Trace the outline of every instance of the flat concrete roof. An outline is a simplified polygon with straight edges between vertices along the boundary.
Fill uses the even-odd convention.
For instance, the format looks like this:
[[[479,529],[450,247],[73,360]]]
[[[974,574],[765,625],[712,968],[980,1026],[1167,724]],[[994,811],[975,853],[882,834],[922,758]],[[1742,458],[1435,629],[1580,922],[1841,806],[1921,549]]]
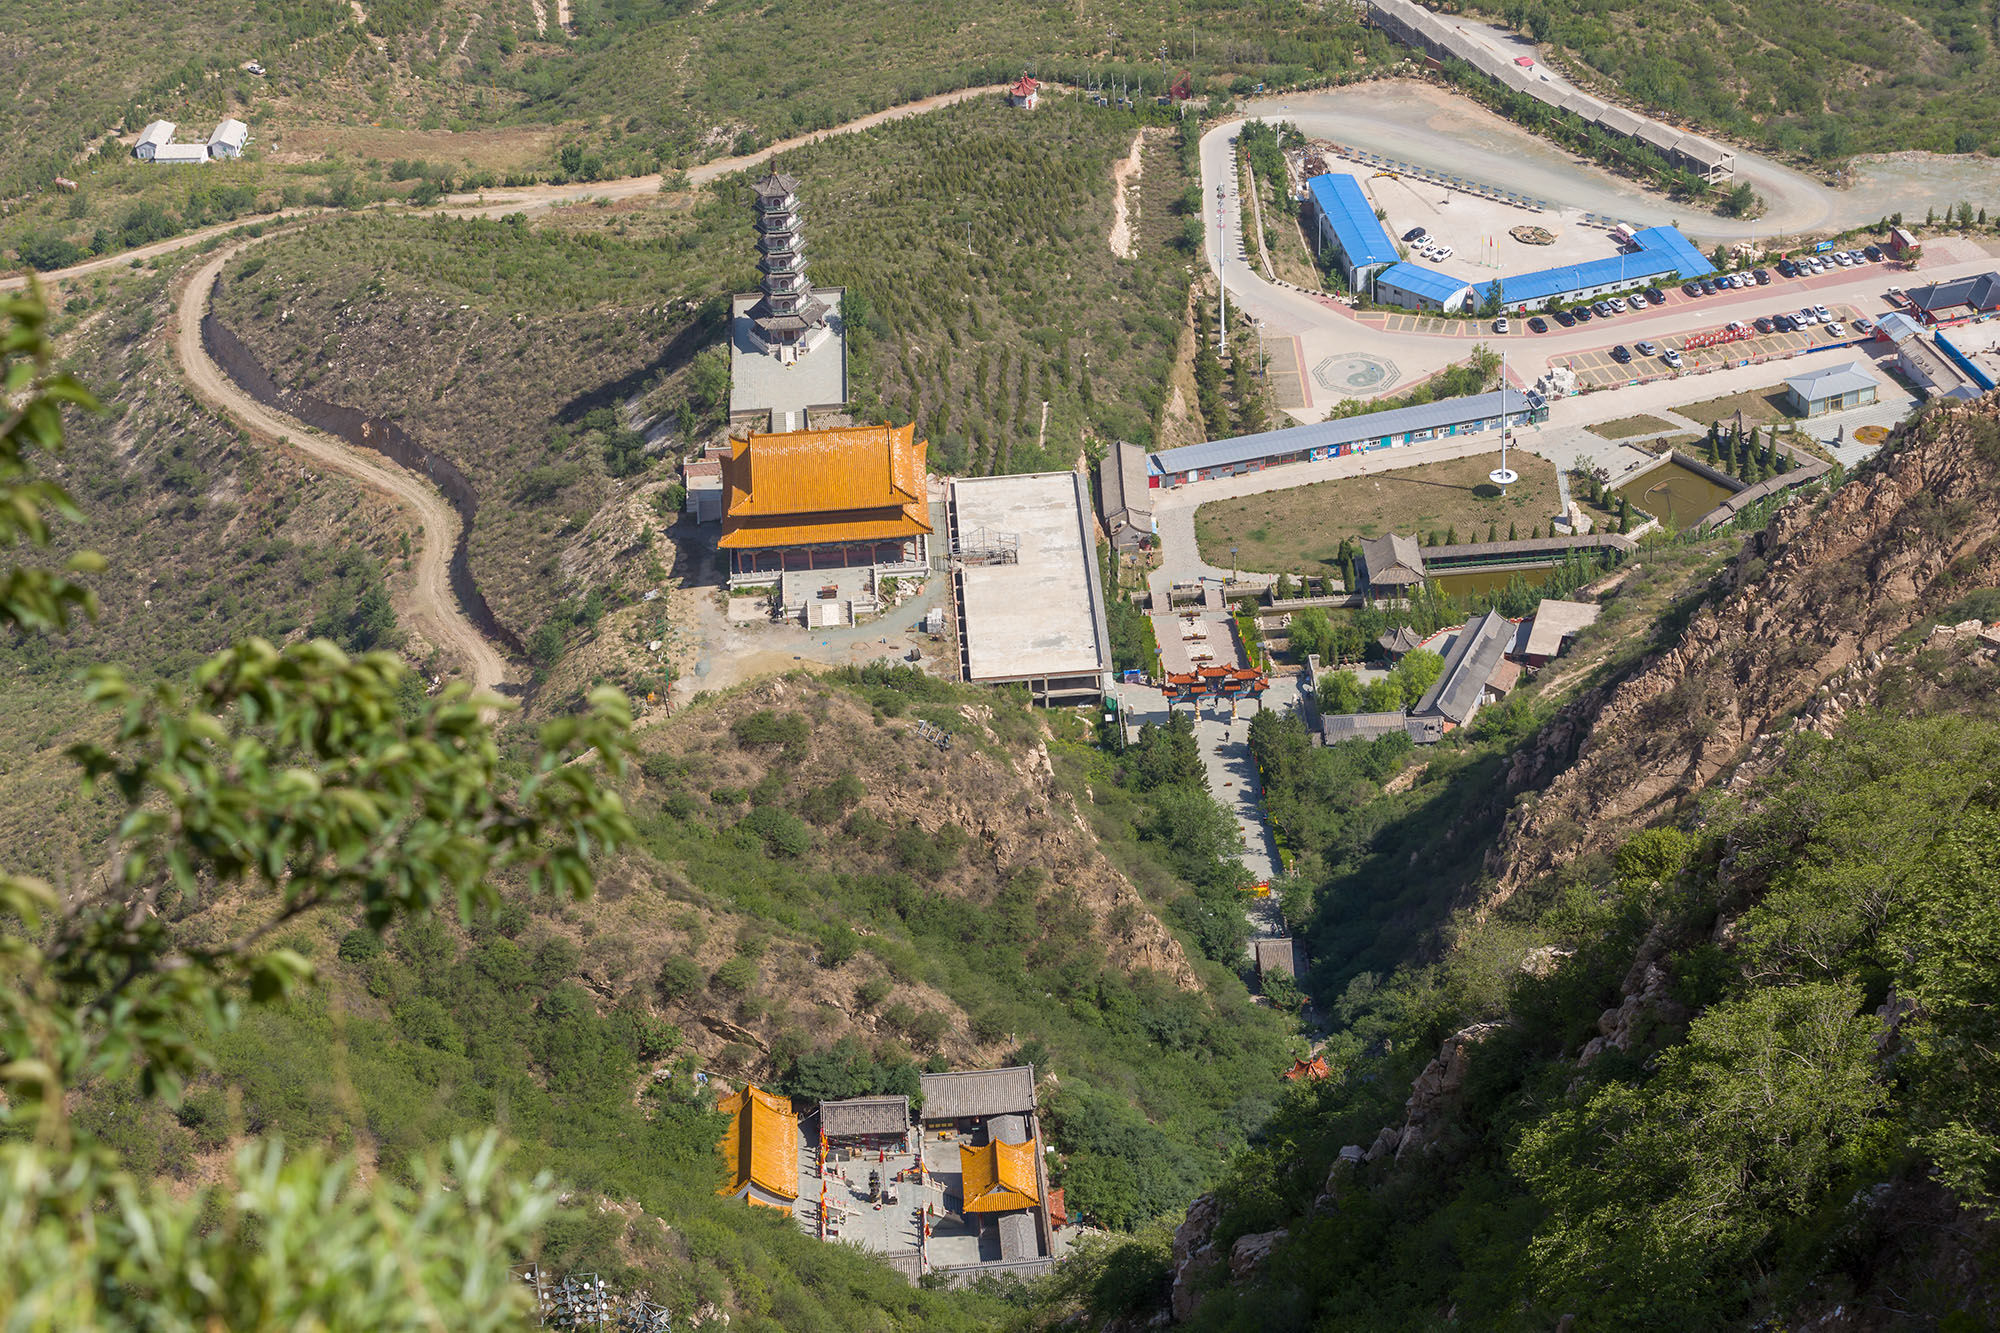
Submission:
[[[1009,681],[1104,673],[1111,669],[1108,633],[1095,551],[1091,502],[1084,476],[1073,471],[954,480],[950,502],[954,541],[982,530],[1019,539],[1016,563],[967,565],[958,573],[963,599],[962,632],[970,681]]]
[[[814,288],[814,294],[828,305],[832,338],[788,366],[769,353],[758,350],[750,338],[750,310],[761,298],[759,294],[739,295],[732,297],[731,414],[754,410],[798,412],[807,408],[846,404],[848,391],[845,358],[845,327],[841,316],[843,289]]]

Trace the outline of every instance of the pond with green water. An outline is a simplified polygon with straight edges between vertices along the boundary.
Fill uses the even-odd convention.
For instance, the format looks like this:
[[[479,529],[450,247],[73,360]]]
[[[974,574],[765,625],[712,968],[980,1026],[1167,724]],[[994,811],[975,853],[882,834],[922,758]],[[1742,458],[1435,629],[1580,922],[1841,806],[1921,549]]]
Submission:
[[[1734,493],[1731,489],[1676,462],[1667,462],[1613,492],[1629,500],[1633,507],[1656,516],[1665,524],[1678,528],[1692,523]]]

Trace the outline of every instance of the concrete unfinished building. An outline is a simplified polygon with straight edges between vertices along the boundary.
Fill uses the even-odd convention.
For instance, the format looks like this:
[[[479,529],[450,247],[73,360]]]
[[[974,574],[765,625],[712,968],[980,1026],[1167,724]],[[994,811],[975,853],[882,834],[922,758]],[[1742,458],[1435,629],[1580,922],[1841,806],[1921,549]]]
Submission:
[[[961,675],[970,682],[1026,685],[1033,703],[1050,706],[1099,703],[1105,695],[1112,665],[1088,485],[1081,473],[1061,472],[954,480],[947,502]]]

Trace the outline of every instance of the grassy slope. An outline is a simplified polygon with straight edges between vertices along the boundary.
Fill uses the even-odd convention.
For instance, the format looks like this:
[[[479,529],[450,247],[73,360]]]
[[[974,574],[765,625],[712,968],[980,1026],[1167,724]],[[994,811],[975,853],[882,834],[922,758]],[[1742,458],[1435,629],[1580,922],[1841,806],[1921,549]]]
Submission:
[[[580,0],[572,6],[574,37],[536,37],[529,0],[388,0],[370,7],[366,35],[338,0],[264,0],[248,8],[198,0],[175,25],[137,24],[115,0],[28,0],[25,14],[9,14],[20,52],[0,51],[0,70],[15,74],[23,95],[0,111],[0,196],[26,196],[0,220],[0,248],[53,236],[88,248],[100,229],[112,249],[130,244],[118,225],[133,201],[156,203],[176,228],[199,225],[184,175],[134,164],[118,145],[86,161],[79,155],[158,116],[181,122],[184,139],[232,113],[252,124],[248,164],[230,169],[262,210],[290,202],[404,196],[413,184],[387,171],[395,161],[424,162],[426,175],[460,182],[499,175],[637,175],[840,121],[926,93],[1015,77],[1024,67],[1079,82],[1119,70],[1159,92],[1163,41],[1174,69],[1191,67],[1204,91],[1351,78],[1357,49],[1387,56],[1385,41],[1296,0],[1268,0],[1249,6],[1150,0],[1109,20],[1015,0],[951,20],[934,6],[872,3],[695,6],[675,0]],[[56,193],[58,173],[82,181],[81,198]],[[253,56],[269,68],[266,80],[239,70]],[[580,154],[565,167],[561,148]]]
[[[2000,148],[2000,66],[1994,55],[1989,13],[1981,6],[1953,0],[1875,0],[1830,11],[1789,0],[1742,0],[1721,6],[1692,0],[1612,0],[1585,10],[1552,0],[1513,0],[1477,6],[1561,47],[1607,87],[1672,116],[1686,118],[1777,149],[1832,161],[1852,153],[1914,149],[1955,152]]]
[[[190,1179],[215,1170],[242,1129],[357,1148],[386,1171],[448,1135],[498,1121],[522,1147],[526,1165],[550,1167],[581,1194],[579,1213],[548,1230],[542,1258],[553,1267],[591,1269],[665,1295],[678,1311],[713,1300],[749,1329],[948,1329],[999,1325],[1001,1310],[980,1298],[914,1292],[872,1261],[805,1239],[792,1224],[717,1198],[719,1125],[690,1077],[696,1068],[783,1084],[792,1058],[843,1038],[879,1067],[998,1061],[1024,1042],[1061,1088],[1050,1104],[1054,1144],[1072,1162],[1134,1154],[1117,1178],[1147,1177],[1146,1213],[1180,1207],[1269,1114],[1289,1050],[1282,1020],[1251,1002],[1233,974],[1201,963],[1202,990],[1186,990],[1124,965],[1121,940],[1179,888],[1132,836],[1133,809],[1089,751],[1045,736],[1044,716],[985,691],[795,680],[719,698],[642,735],[643,759],[624,789],[644,832],[640,848],[603,868],[598,899],[580,906],[529,901],[473,929],[407,928],[382,948],[348,936],[352,922],[317,918],[286,937],[326,972],[327,985],[288,1011],[259,1015],[221,1045],[218,1073],[199,1082],[178,1118],[98,1088],[81,1114],[142,1169]],[[664,961],[687,957],[708,977],[739,956],[752,964],[744,990],[717,978],[686,993],[656,986]],[[1146,898],[1096,919],[1080,908],[1112,873],[1101,853],[1132,871]],[[983,773],[988,800],[962,841],[948,837],[966,771]],[[1068,792],[1103,808],[1099,841],[1058,808],[1023,814]],[[197,935],[251,907],[225,902],[173,909]],[[760,819],[804,828],[811,849],[797,856],[767,848]],[[915,734],[916,715],[948,722],[960,741],[943,757]],[[782,741],[760,742],[742,724],[754,716],[806,724]],[[851,922],[859,951],[830,962],[825,925]],[[860,780],[850,807],[815,801],[842,771]],[[754,1033],[772,1055],[705,1024],[710,1016]],[[1071,1211],[1095,1211],[1088,1180],[1069,1180]],[[1054,776],[1036,777],[1035,744],[1052,743]],[[911,838],[912,817],[946,822]]]
[[[189,395],[173,371],[168,336],[170,270],[112,273],[71,298],[71,311],[57,324],[61,351],[71,368],[109,404],[104,415],[71,414],[68,444],[57,478],[85,511],[84,523],[61,525],[58,550],[88,547],[107,556],[111,568],[90,580],[102,603],[101,615],[63,635],[0,642],[0,671],[9,682],[10,701],[0,724],[0,844],[14,850],[9,869],[68,879],[94,863],[106,810],[76,796],[59,749],[97,722],[81,711],[81,672],[104,661],[125,664],[143,679],[176,677],[234,638],[256,633],[277,639],[315,624],[355,645],[349,620],[367,590],[402,563],[394,511],[334,476],[312,475],[254,449]]]

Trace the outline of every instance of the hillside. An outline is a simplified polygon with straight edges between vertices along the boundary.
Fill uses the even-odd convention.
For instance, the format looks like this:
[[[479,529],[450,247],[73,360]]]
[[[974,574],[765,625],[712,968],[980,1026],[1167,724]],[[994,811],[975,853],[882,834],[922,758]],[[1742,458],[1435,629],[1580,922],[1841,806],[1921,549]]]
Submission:
[[[1666,4],[1620,0],[1583,7],[1541,0],[1466,5],[1502,20],[1555,51],[1582,82],[1676,120],[1691,121],[1732,138],[1833,165],[1856,153],[1920,150],[1942,153],[1990,153],[2000,146],[2000,58],[1995,55],[1990,13],[1959,0],[1875,0],[1828,11],[1783,0],[1740,0],[1722,5],[1673,0]]]
[[[93,579],[102,613],[60,635],[0,639],[0,667],[10,684],[0,727],[0,842],[16,851],[11,867],[62,882],[79,879],[97,863],[110,805],[77,797],[62,750],[97,724],[80,706],[82,672],[107,660],[126,664],[144,680],[177,679],[236,637],[323,634],[353,650],[396,645],[419,667],[435,666],[432,650],[401,632],[395,614],[406,590],[410,531],[395,508],[343,480],[267,454],[190,394],[173,363],[171,285],[181,266],[169,262],[156,270],[109,272],[73,294],[56,325],[65,357],[92,385],[117,386],[103,414],[73,414],[57,475],[84,510],[83,521],[57,527],[58,550],[95,549],[110,558],[109,569]]]
[[[591,181],[669,171],[849,120],[936,93],[1015,79],[1025,70],[1082,85],[1120,78],[1154,96],[1184,67],[1200,92],[1220,96],[1348,78],[1388,56],[1387,40],[1299,0],[1187,8],[1158,0],[1103,15],[1006,0],[959,19],[910,2],[770,6],[739,0],[546,0],[262,0],[251,7],[204,0],[176,7],[173,23],[148,22],[113,0],[27,0],[11,8],[0,64],[16,94],[0,110],[0,248],[16,250],[23,265],[46,268],[120,250],[210,222],[304,203],[344,208],[516,181]],[[246,160],[187,174],[131,161],[125,145],[153,118],[177,122],[181,141],[200,140],[226,114],[252,126]],[[797,71],[798,51],[811,51],[809,77]],[[57,176],[79,182],[76,193],[60,192]]]
[[[2000,482],[2000,412],[1991,403],[1923,414],[1847,486],[1785,510],[1709,584],[1684,599],[1641,656],[1608,659],[1609,677],[1524,734],[1503,766],[1513,811],[1484,871],[1469,865],[1443,946],[1425,962],[1353,977],[1334,1006],[1330,1079],[1288,1097],[1265,1138],[1166,1243],[1106,1268],[1191,1328],[1419,1328],[1446,1316],[1473,1327],[1983,1327],[1995,1317],[1990,1216],[2000,1156],[1990,992],[2000,871],[1992,856],[2000,717],[2000,651],[1953,623],[2000,619],[2000,544],[1992,503]]]
[[[571,1189],[571,1210],[544,1232],[542,1260],[664,1294],[678,1312],[711,1304],[747,1329],[996,1328],[1008,1318],[990,1298],[914,1291],[877,1261],[808,1239],[794,1224],[718,1198],[716,1085],[697,1085],[697,1069],[725,1084],[749,1078],[806,1099],[915,1088],[917,1070],[1028,1060],[1037,1065],[1055,1176],[1075,1217],[1127,1229],[1185,1206],[1267,1117],[1295,1049],[1290,1020],[1251,1003],[1233,969],[1201,957],[1181,923],[1193,910],[1162,846],[1135,833],[1153,822],[1153,800],[1094,749],[1050,732],[1051,719],[1004,695],[941,684],[912,671],[878,668],[820,679],[801,674],[707,700],[641,733],[640,759],[622,789],[639,829],[638,846],[601,866],[590,903],[562,903],[510,885],[497,917],[413,923],[381,940],[346,916],[313,915],[287,926],[281,943],[315,960],[326,983],[294,1005],[257,1012],[218,1044],[216,1069],[196,1082],[179,1113],[138,1097],[130,1079],[85,1094],[77,1121],[115,1145],[135,1171],[185,1182],[210,1178],[242,1133],[278,1133],[296,1150],[320,1143],[356,1148],[385,1169],[476,1125],[500,1122],[530,1169],[548,1167]],[[257,904],[191,895],[170,900],[172,927],[191,943],[221,937]],[[947,751],[918,733],[919,717],[953,734]]]

